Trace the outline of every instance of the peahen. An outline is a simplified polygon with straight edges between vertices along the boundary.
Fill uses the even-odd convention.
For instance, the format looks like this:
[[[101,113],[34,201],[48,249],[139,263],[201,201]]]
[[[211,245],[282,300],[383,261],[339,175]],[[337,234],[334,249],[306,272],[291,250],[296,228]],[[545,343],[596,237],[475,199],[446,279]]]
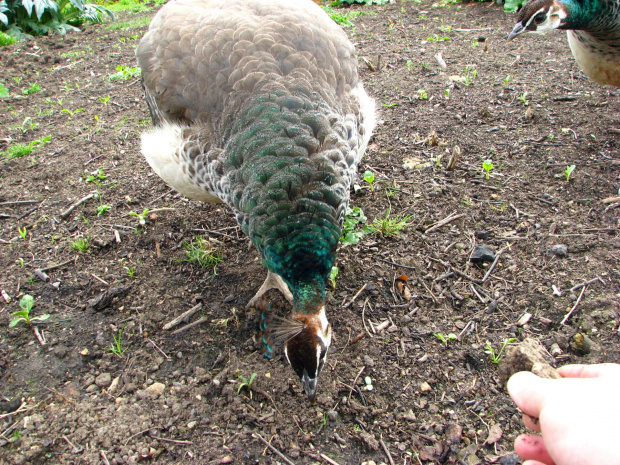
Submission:
[[[326,281],[332,267],[349,198],[349,190],[375,124],[375,106],[358,77],[354,48],[342,30],[312,0],[176,0],[168,2],[158,13],[136,49],[147,101],[155,128],[142,134],[142,152],[155,172],[174,189],[190,198],[207,202],[225,202],[233,211],[240,226],[257,248],[268,271],[266,280],[249,304],[257,304],[267,290],[277,287],[293,305],[292,313],[284,320],[264,309],[261,324],[266,356],[271,355],[273,340],[281,337],[284,355],[301,380],[310,401],[315,400],[318,376],[324,366],[333,333],[326,316]]]
[[[527,32],[544,32],[556,29],[567,29],[568,42],[572,52],[578,64],[585,74],[597,83],[607,85],[620,86],[620,0],[531,0],[519,11],[518,22],[508,37],[509,41],[521,34]]]

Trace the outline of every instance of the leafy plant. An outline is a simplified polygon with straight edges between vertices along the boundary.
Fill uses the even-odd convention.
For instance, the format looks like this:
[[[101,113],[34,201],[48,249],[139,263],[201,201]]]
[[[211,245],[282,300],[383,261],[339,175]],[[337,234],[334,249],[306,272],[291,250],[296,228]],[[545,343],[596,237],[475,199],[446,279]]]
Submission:
[[[369,185],[371,192],[374,192],[374,185],[375,177],[373,172],[371,171],[365,171],[363,177],[364,179]]]
[[[140,228],[145,228],[146,220],[146,216],[149,212],[149,208],[145,208],[143,212],[141,214],[139,213],[133,212],[129,212],[129,215],[137,217],[138,221],[138,225],[136,228],[137,231]]]
[[[20,127],[22,133],[24,134],[28,132],[28,131],[32,131],[38,127],[39,127],[39,123],[33,122],[31,117],[26,117],[22,123]]]
[[[10,35],[0,31],[0,47],[8,46],[13,44],[17,42],[16,38]],[[0,8],[0,10],[0,16],[2,13]]]
[[[388,4],[391,0],[337,0],[331,3],[334,6],[347,5],[358,4],[369,5],[373,4],[380,5]]]
[[[122,358],[127,349],[123,347],[122,342],[122,337],[126,324],[119,330],[117,337],[113,337],[113,342],[110,347],[103,349],[111,352],[118,357]]]
[[[375,218],[371,224],[365,228],[369,233],[377,233],[383,236],[396,235],[400,233],[405,228],[410,225],[409,221],[414,215],[407,215],[396,218],[390,218],[391,207],[390,209],[389,207],[385,217]]]
[[[131,266],[133,267],[124,266],[123,268],[127,271],[128,276],[131,278],[133,278],[135,273],[135,267]]]
[[[107,177],[104,173],[104,169],[100,167],[97,171],[92,174],[84,173],[86,183],[93,183],[98,184],[102,181],[108,178]]]
[[[492,160],[488,159],[483,162],[482,166],[485,172],[485,176],[487,180],[488,180],[490,176],[490,172],[493,168],[494,166],[492,162]]]
[[[566,168],[563,172],[566,178],[566,182],[568,182],[570,181],[570,177],[572,173],[576,167],[576,165],[570,165],[566,167]]]
[[[428,98],[427,92],[425,90],[421,89],[419,90],[417,90],[418,95],[418,99],[423,100],[427,100]]]
[[[364,231],[357,231],[356,228],[358,224],[365,224],[367,219],[361,208],[357,207],[351,208],[347,207],[341,235],[340,242],[345,246],[357,244],[364,235]]]
[[[78,27],[85,22],[97,23],[101,22],[104,14],[113,19],[113,14],[105,7],[94,4],[88,4],[83,0],[0,0],[0,27],[8,33],[18,39],[32,35],[36,36],[56,32],[63,34],[70,30],[79,31]]]
[[[249,380],[244,377],[243,375],[239,375],[239,379],[240,378],[242,382],[239,383],[239,385],[237,393],[239,394],[243,388],[248,389],[250,400],[253,396],[252,392],[252,385],[257,375],[256,373],[252,373]]]
[[[129,68],[128,66],[120,65],[116,67],[117,72],[109,76],[109,80],[112,82],[120,80],[128,80],[132,78],[140,76],[141,72],[140,68],[138,67]]]
[[[36,83],[31,83],[29,87],[25,88],[22,88],[22,94],[25,95],[29,95],[40,92],[41,88],[40,84]]]
[[[89,242],[88,238],[77,238],[76,240],[71,246],[72,249],[83,253],[87,251],[89,247]]]
[[[108,101],[110,100],[110,96],[105,96],[107,97],[100,97],[100,99],[101,103],[102,103],[107,106]]]
[[[69,109],[63,109],[62,108],[61,113],[65,113],[69,114],[69,119],[73,119],[74,115],[78,113],[84,111],[84,108],[79,108],[73,111]]]
[[[485,348],[485,353],[491,356],[492,363],[496,364],[500,361],[503,351],[508,344],[513,342],[517,340],[517,338],[508,338],[504,340],[502,346],[498,353],[495,352],[493,348],[489,342],[486,343]]]
[[[332,286],[333,290],[335,290],[336,286],[336,277],[338,274],[338,267],[334,266],[333,265],[330,271],[329,278],[328,278]]]
[[[444,94],[447,100],[449,100],[450,96],[450,91],[451,90],[448,89],[444,90]]]
[[[178,261],[183,261],[192,263],[196,263],[203,268],[212,268],[214,277],[217,273],[217,265],[222,261],[221,252],[221,248],[215,248],[209,240],[202,238],[196,238],[191,242],[183,244],[186,254],[186,259],[178,259]]]
[[[1,155],[8,159],[20,158],[24,156],[30,155],[35,148],[44,146],[51,140],[51,136],[47,136],[39,140],[31,141],[28,145],[20,144],[16,144],[9,146],[5,152],[0,152],[0,156]]]
[[[9,96],[9,92],[7,88],[1,83],[0,84],[0,98],[4,98]]]
[[[334,22],[342,27],[352,27],[354,24],[350,21],[349,13],[344,13],[336,9],[335,9],[328,5],[322,5],[321,7],[328,15]]]
[[[447,346],[449,340],[456,340],[457,336],[453,333],[448,333],[450,334],[445,335],[442,333],[434,333],[433,336],[434,336],[440,340],[443,344]]]
[[[25,225],[23,228],[23,229],[18,226],[18,231],[22,239],[25,241],[27,240],[27,229]]]
[[[505,0],[504,5],[504,11],[511,13],[515,12],[526,3],[527,0]]]
[[[524,92],[518,97],[516,98],[521,101],[526,106],[530,105],[529,104],[529,103],[526,99],[528,95],[528,92]]]
[[[465,66],[464,69],[462,76],[464,79],[464,85],[469,87],[472,83],[473,85],[474,80],[477,76],[477,70],[472,68],[471,66]]]
[[[35,321],[43,321],[47,320],[51,316],[48,314],[41,315],[39,316],[31,317],[30,314],[34,304],[34,299],[31,295],[26,294],[22,298],[19,303],[22,310],[12,313],[15,318],[12,319],[9,325],[11,329],[23,320],[29,327]]]

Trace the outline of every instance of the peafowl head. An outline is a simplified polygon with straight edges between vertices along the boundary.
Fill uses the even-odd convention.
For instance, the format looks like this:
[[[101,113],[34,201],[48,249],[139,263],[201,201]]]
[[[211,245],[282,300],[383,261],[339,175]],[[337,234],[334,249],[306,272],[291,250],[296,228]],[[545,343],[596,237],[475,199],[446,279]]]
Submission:
[[[332,334],[332,328],[326,317],[324,304],[314,312],[309,313],[293,311],[292,315],[285,319],[272,317],[270,336],[277,341],[283,341],[283,351],[287,360],[300,379],[306,394],[312,403],[314,404],[317,390],[318,377],[324,367],[331,342]]]
[[[535,0],[527,3],[520,11],[518,17],[518,21],[513,30],[508,36],[507,40],[510,41],[519,35],[527,32],[542,33],[550,31],[554,29],[573,28],[566,21],[568,13],[565,5],[555,0]]]

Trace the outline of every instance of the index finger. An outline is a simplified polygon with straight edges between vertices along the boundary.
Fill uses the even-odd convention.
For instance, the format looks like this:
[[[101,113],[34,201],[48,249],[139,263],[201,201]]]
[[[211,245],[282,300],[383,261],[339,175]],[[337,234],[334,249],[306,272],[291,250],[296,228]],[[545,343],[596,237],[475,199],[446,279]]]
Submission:
[[[558,373],[564,378],[594,378],[604,376],[620,376],[620,365],[613,363],[603,363],[594,365],[576,364],[566,365],[558,369]]]

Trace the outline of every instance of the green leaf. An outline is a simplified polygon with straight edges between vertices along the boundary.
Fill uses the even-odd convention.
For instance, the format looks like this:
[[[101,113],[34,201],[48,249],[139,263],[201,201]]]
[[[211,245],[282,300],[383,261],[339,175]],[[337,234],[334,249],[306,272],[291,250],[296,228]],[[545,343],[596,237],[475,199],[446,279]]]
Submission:
[[[34,302],[34,298],[30,295],[26,294],[20,301],[19,303],[20,307],[26,311],[26,315],[29,313],[33,306]]]
[[[22,317],[18,318],[14,318],[11,322],[10,321],[9,328],[13,328],[14,327],[21,321],[27,321],[23,318]]]
[[[12,316],[18,316],[25,319],[25,317],[28,317],[29,313],[29,311],[25,310],[20,310],[22,311],[17,311],[12,313]]]
[[[34,317],[31,318],[31,321],[37,320],[38,321],[44,321],[50,318],[51,315],[49,314],[45,314],[43,315],[42,315]]]

